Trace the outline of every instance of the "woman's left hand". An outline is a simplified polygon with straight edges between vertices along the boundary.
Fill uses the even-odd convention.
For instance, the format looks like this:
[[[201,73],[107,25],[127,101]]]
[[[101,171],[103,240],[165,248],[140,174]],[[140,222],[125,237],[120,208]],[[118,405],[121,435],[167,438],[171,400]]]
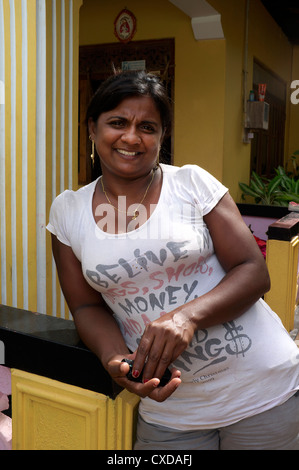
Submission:
[[[184,306],[164,315],[163,316],[147,325],[144,332],[136,352],[133,369],[133,373],[139,375],[144,366],[143,381],[149,380],[154,377],[161,378],[169,365],[187,348],[193,337],[196,328],[191,319],[192,316],[187,314],[190,308]]]
[[[149,380],[141,382],[127,379],[127,374],[129,371],[129,364],[122,362],[123,356],[116,356],[111,358],[106,367],[107,370],[115,382],[132,393],[143,398],[148,397],[157,402],[163,402],[178,388],[181,382],[180,377],[181,374],[179,370],[172,368],[170,379],[166,385],[160,387],[158,378],[154,377]],[[130,354],[125,357],[134,360],[135,354]]]

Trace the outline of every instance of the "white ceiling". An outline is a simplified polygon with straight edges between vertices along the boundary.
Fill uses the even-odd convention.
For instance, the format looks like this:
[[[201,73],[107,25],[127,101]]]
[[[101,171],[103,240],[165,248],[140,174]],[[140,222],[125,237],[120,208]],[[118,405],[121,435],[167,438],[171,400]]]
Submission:
[[[218,39],[223,39],[224,37],[221,21],[221,15],[205,0],[168,0],[174,5],[191,18],[191,23],[195,39],[197,40]]]

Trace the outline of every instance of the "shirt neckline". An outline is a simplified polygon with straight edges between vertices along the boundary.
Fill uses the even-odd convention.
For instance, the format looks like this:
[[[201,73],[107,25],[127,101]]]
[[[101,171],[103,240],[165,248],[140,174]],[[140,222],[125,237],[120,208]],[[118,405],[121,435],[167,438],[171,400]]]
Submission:
[[[144,230],[145,230],[150,221],[151,221],[158,211],[160,206],[161,206],[164,195],[165,187],[165,176],[166,172],[165,171],[164,164],[159,164],[162,174],[162,182],[161,189],[158,201],[153,211],[148,219],[139,227],[131,231],[127,232],[118,233],[104,232],[97,224],[94,218],[92,207],[93,198],[94,194],[97,184],[102,176],[99,176],[94,182],[93,190],[92,190],[89,201],[89,212],[91,216],[95,229],[101,236],[102,239],[103,236],[111,238],[126,238],[132,236],[139,233]]]

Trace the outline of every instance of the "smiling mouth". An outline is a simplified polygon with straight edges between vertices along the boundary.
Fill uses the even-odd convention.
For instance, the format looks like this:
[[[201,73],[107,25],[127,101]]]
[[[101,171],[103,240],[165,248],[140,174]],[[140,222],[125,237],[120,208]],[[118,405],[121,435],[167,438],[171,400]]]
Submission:
[[[116,149],[119,153],[125,156],[133,157],[138,155],[142,152],[131,151],[129,151],[122,149],[118,149],[120,148]]]

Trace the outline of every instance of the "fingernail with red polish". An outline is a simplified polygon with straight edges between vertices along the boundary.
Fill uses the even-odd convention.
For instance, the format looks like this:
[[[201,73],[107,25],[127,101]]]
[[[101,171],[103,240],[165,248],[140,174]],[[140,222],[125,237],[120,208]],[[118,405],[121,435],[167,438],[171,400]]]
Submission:
[[[137,378],[139,375],[139,371],[138,370],[134,370],[132,374],[134,378]]]

